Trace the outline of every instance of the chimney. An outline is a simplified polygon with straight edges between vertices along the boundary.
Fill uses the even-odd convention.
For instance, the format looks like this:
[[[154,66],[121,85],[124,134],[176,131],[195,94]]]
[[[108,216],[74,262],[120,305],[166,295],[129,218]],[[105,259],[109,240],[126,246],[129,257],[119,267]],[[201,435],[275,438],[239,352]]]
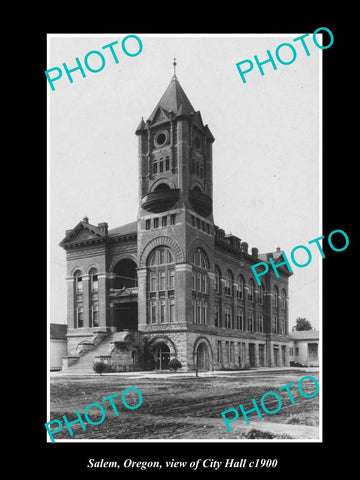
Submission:
[[[276,252],[281,252],[281,248],[279,246],[276,248]]]
[[[253,256],[256,258],[258,258],[258,249],[255,247],[254,247],[251,249],[252,255]]]
[[[108,234],[108,223],[104,222],[98,224],[98,229],[106,235]]]
[[[82,221],[87,224],[89,223],[89,218],[86,216],[85,216]]]
[[[242,250],[246,253],[248,253],[248,243],[246,242],[242,242]]]

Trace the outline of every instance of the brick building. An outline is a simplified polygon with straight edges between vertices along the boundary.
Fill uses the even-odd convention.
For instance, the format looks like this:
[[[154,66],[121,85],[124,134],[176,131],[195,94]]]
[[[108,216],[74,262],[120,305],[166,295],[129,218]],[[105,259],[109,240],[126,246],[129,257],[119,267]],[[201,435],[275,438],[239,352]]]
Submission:
[[[197,367],[201,370],[288,365],[288,270],[279,266],[277,278],[272,268],[262,278],[261,286],[256,285],[250,266],[271,257],[276,264],[282,262],[281,251],[262,254],[234,235],[226,233],[214,223],[213,212],[212,145],[215,140],[208,126],[204,124],[200,112],[194,109],[175,75],[148,119],[137,126],[139,173],[139,205],[137,221],[110,230],[106,222],[93,226],[86,217],[66,233],[60,245],[66,250],[67,268],[67,286],[68,348],[63,367],[99,360],[111,365],[114,370],[167,369],[170,358],[178,358],[186,371]]]

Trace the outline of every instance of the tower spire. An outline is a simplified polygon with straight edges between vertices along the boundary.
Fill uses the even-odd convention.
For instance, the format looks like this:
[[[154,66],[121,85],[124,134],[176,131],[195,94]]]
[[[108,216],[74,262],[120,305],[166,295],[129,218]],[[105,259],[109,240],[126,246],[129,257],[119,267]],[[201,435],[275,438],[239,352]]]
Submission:
[[[173,78],[176,78],[176,64],[177,66],[176,58],[174,58],[173,64],[174,70],[174,74]]]

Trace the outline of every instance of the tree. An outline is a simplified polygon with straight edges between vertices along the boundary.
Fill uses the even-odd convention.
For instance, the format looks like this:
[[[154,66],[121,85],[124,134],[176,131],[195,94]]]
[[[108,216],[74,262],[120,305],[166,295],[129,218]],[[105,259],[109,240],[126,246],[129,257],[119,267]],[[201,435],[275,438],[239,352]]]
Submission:
[[[170,369],[175,371],[175,373],[178,368],[182,368],[182,364],[181,363],[178,359],[175,358],[171,359],[169,363],[169,367]]]
[[[296,321],[296,325],[293,327],[293,331],[299,331],[312,330],[311,322],[304,317],[297,317]]]

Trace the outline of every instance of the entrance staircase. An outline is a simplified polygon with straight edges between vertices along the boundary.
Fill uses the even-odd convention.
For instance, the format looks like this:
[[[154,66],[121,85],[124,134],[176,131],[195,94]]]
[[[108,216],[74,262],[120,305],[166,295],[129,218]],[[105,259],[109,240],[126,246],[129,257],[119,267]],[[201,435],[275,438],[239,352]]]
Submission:
[[[110,356],[111,352],[114,347],[114,343],[112,342],[120,341],[123,335],[123,332],[115,332],[110,334],[106,337],[91,350],[85,353],[73,364],[67,368],[61,371],[62,373],[71,375],[82,374],[95,374],[93,369],[93,365],[95,361],[95,357],[102,356]]]

